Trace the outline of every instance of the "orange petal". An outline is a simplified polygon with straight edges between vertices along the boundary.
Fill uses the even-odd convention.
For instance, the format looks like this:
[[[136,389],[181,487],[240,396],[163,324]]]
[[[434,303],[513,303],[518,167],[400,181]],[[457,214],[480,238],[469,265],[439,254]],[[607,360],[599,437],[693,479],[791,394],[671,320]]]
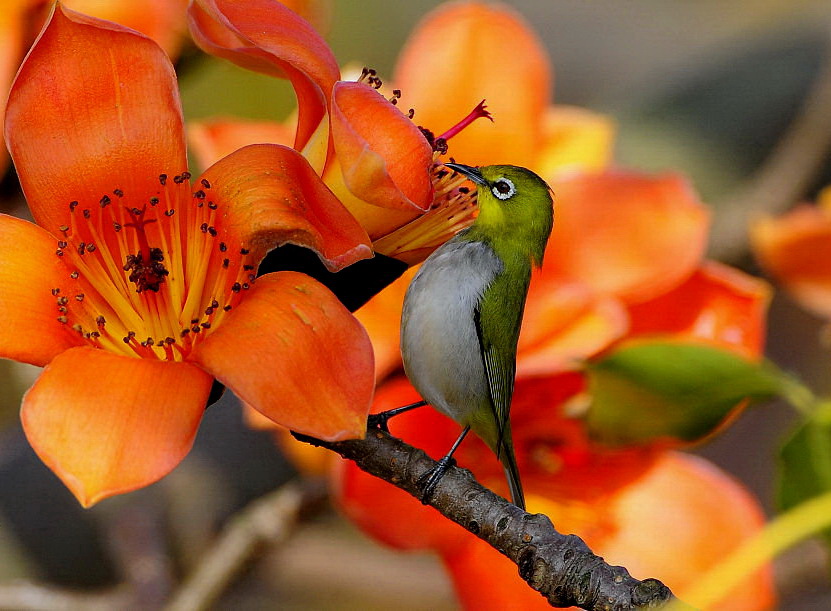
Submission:
[[[534,169],[543,177],[554,177],[558,172],[580,170],[597,171],[605,168],[610,162],[613,152],[615,128],[613,120],[607,116],[577,107],[560,105],[555,105],[547,109],[543,119],[543,143],[539,154],[535,162]]]
[[[415,121],[438,135],[462,119],[484,98],[495,122],[477,121],[450,141],[450,153],[456,158],[473,165],[508,163],[532,167],[542,140],[542,115],[550,100],[551,83],[549,62],[542,43],[519,14],[505,6],[475,2],[458,2],[444,5],[429,14],[412,34],[398,62],[394,80],[403,93],[401,105],[415,109]]]
[[[337,63],[329,47],[312,26],[298,15],[275,0],[251,0],[243,3],[236,0],[194,0],[189,7],[189,22],[192,35],[197,44],[207,52],[229,60],[243,67],[270,75],[289,78],[297,94],[299,115],[295,148],[302,149],[326,113],[332,89],[340,74]]]
[[[429,173],[433,162],[433,150],[414,123],[379,93],[365,83],[345,82],[335,84],[332,103],[332,137],[345,182],[351,192],[364,201],[383,208],[415,209],[426,210],[432,200],[432,187]]]
[[[651,176],[628,172],[617,171],[598,174],[578,174],[557,181],[554,185],[556,218],[543,269],[545,275],[551,274],[561,280],[587,284],[598,292],[614,295],[629,303],[635,303],[652,298],[675,287],[693,272],[701,258],[706,244],[709,215],[685,180],[676,175]]]
[[[363,437],[374,384],[374,367],[371,346],[363,328],[329,291],[308,276],[292,272],[279,272],[260,277],[225,321],[194,349],[191,358],[211,372],[240,398],[277,423],[296,431],[328,440]]]
[[[27,15],[33,0],[6,0],[0,13],[0,90],[4,95],[7,93],[19,65],[24,50],[28,44]],[[0,176],[4,175],[8,166],[9,158],[4,146],[0,150]],[[0,128],[3,127],[4,116],[0,113]]]
[[[758,357],[762,355],[766,324],[766,314],[771,295],[770,287],[763,281],[728,266],[712,261],[705,261],[698,270],[682,284],[671,291],[652,300],[630,307],[631,325],[631,335],[646,334],[681,334],[714,341],[747,355]]]
[[[704,460],[691,456],[667,453],[645,477],[597,505],[569,508],[568,499],[553,498],[541,490],[528,492],[529,511],[549,514],[560,532],[573,533],[584,538],[594,552],[611,564],[624,566],[638,579],[653,577],[665,582],[684,602],[696,603],[684,598],[684,591],[697,577],[762,527],[763,517],[758,503],[739,485]],[[468,544],[443,555],[462,605],[471,609],[550,609],[546,601],[518,576],[516,566],[488,545],[470,536]],[[715,608],[741,611],[758,611],[771,608],[775,603],[771,570],[767,568],[754,575],[733,592],[724,604]],[[607,526],[598,529],[600,521]]]
[[[806,308],[826,319],[831,318],[831,213],[822,207],[802,205],[777,218],[764,218],[755,223],[751,229],[752,245],[757,258],[765,270],[769,273]]]
[[[97,204],[101,197],[117,188],[139,201],[146,200],[158,191],[158,177],[161,172],[178,173],[186,168],[183,124],[174,71],[165,53],[151,40],[113,23],[100,21],[77,14],[58,4],[49,22],[27,57],[12,87],[6,113],[6,139],[24,191],[36,221],[54,233],[60,225],[69,225],[69,202],[75,200]]]
[[[57,296],[51,294],[52,289],[65,284],[71,271],[56,254],[56,239],[35,224],[5,215],[0,215],[0,286],[0,357],[7,358],[42,366],[64,350],[83,343],[82,339],[57,320],[61,313],[56,302]]]
[[[264,121],[233,119],[215,119],[206,121],[188,121],[187,132],[190,153],[194,156],[201,168],[206,168],[235,151],[250,144],[267,143],[291,145],[294,138],[295,129],[293,125],[283,124],[272,121]]]
[[[540,375],[577,367],[581,360],[598,352],[626,333],[629,325],[625,309],[618,300],[593,293],[584,285],[537,282],[533,280],[526,304],[518,348],[517,373],[521,376]]]
[[[339,461],[333,474],[333,493],[339,508],[356,524],[368,534],[389,545],[403,549],[452,549],[468,536],[466,532],[430,507],[422,504],[415,498],[387,482],[363,472],[350,461]],[[393,434],[425,450],[438,459],[449,449],[459,432],[459,426],[427,406],[398,416],[389,423]],[[415,402],[419,399],[417,392],[402,376],[390,383],[385,384],[379,389],[371,411],[377,412]]]
[[[313,249],[330,270],[334,271],[372,255],[368,236],[361,227],[325,185],[303,156],[291,148],[279,145],[261,144],[246,147],[223,159],[207,170],[203,176],[212,184],[212,195],[217,204],[225,206],[228,211],[229,231],[254,250],[261,258],[267,251],[285,243],[290,243]]]
[[[64,482],[86,508],[107,497],[137,489],[155,482],[173,469],[190,450],[211,388],[212,377],[190,364],[124,357],[90,347],[75,347],[56,356],[24,397],[21,416],[26,436],[39,456]]]
[[[186,34],[185,13],[188,0],[111,0],[102,2],[101,0],[62,0],[62,4],[78,12],[115,22],[139,31],[153,39],[173,58],[177,56]]]

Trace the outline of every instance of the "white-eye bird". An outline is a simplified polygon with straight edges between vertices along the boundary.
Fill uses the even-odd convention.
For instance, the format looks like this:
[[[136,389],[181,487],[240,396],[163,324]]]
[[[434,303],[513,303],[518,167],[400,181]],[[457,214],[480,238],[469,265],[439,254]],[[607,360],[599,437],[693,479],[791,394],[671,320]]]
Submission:
[[[410,381],[425,401],[463,426],[464,430],[448,454],[430,476],[424,494],[428,497],[450,463],[452,454],[469,430],[473,430],[497,455],[504,467],[513,503],[524,509],[524,499],[514,453],[509,416],[514,386],[517,344],[532,268],[541,266],[544,253],[553,225],[553,202],[549,186],[538,176],[525,168],[506,165],[475,167],[446,162],[445,167],[467,176],[477,186],[479,213],[474,223],[436,250],[423,264],[408,288],[404,302],[401,325],[401,349],[405,371]]]

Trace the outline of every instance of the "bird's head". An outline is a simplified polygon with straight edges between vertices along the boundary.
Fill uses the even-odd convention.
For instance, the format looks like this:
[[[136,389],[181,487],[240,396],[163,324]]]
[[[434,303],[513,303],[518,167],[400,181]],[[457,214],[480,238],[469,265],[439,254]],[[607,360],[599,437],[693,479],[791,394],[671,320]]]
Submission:
[[[444,163],[447,167],[466,176],[477,186],[479,214],[471,230],[479,233],[493,242],[495,246],[502,246],[528,253],[536,265],[541,265],[544,251],[553,226],[553,201],[550,187],[537,174],[523,167],[507,165],[496,165],[475,167],[454,163]]]

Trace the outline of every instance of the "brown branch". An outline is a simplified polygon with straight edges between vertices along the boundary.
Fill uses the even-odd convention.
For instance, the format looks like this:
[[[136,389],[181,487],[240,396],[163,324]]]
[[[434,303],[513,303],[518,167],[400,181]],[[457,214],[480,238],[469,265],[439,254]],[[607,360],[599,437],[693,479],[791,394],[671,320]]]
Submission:
[[[822,66],[797,116],[772,152],[738,193],[715,206],[719,213],[715,220],[711,236],[711,255],[721,260],[736,261],[748,251],[748,225],[757,215],[781,213],[806,195],[806,190],[822,168],[831,147],[831,50],[831,30],[825,40],[827,47]]]
[[[557,533],[547,515],[527,513],[497,495],[477,482],[468,470],[452,467],[440,481],[428,503],[445,516],[488,543],[517,564],[520,576],[545,597],[552,606],[566,607],[575,606],[594,611],[619,611],[627,609],[658,608],[675,599],[668,588],[656,579],[637,580],[630,576],[625,568],[610,566],[592,552],[578,536]],[[423,452],[379,430],[371,430],[365,439],[336,442],[328,442],[297,434],[299,440],[334,451],[344,458],[354,461],[361,469],[394,485],[420,499],[422,478],[438,464]]]
[[[322,483],[305,481],[288,484],[252,503],[233,518],[219,539],[195,570],[183,583],[165,609],[169,611],[191,611],[208,608],[262,546],[281,542],[287,539],[305,508],[318,503],[327,497],[325,487]]]
[[[0,609],[5,610],[26,611],[30,610],[45,611],[108,611],[112,609],[125,609],[133,607],[134,599],[129,589],[121,586],[111,590],[90,594],[25,582],[0,585]]]

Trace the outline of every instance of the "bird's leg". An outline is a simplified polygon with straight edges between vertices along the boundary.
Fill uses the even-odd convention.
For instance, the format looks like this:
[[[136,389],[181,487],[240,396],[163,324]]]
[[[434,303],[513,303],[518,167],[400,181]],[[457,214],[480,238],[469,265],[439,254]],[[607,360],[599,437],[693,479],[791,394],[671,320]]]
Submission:
[[[388,410],[375,414],[368,415],[367,428],[370,429],[378,428],[386,432],[389,432],[388,425],[388,421],[393,417],[419,407],[427,405],[426,401],[422,400],[411,404]]]
[[[470,430],[470,426],[466,426],[463,430],[446,455],[439,460],[434,468],[429,471],[419,478],[419,483],[422,487],[422,493],[420,501],[424,504],[428,504],[437,485],[449,468],[455,465],[456,462],[453,455]]]

